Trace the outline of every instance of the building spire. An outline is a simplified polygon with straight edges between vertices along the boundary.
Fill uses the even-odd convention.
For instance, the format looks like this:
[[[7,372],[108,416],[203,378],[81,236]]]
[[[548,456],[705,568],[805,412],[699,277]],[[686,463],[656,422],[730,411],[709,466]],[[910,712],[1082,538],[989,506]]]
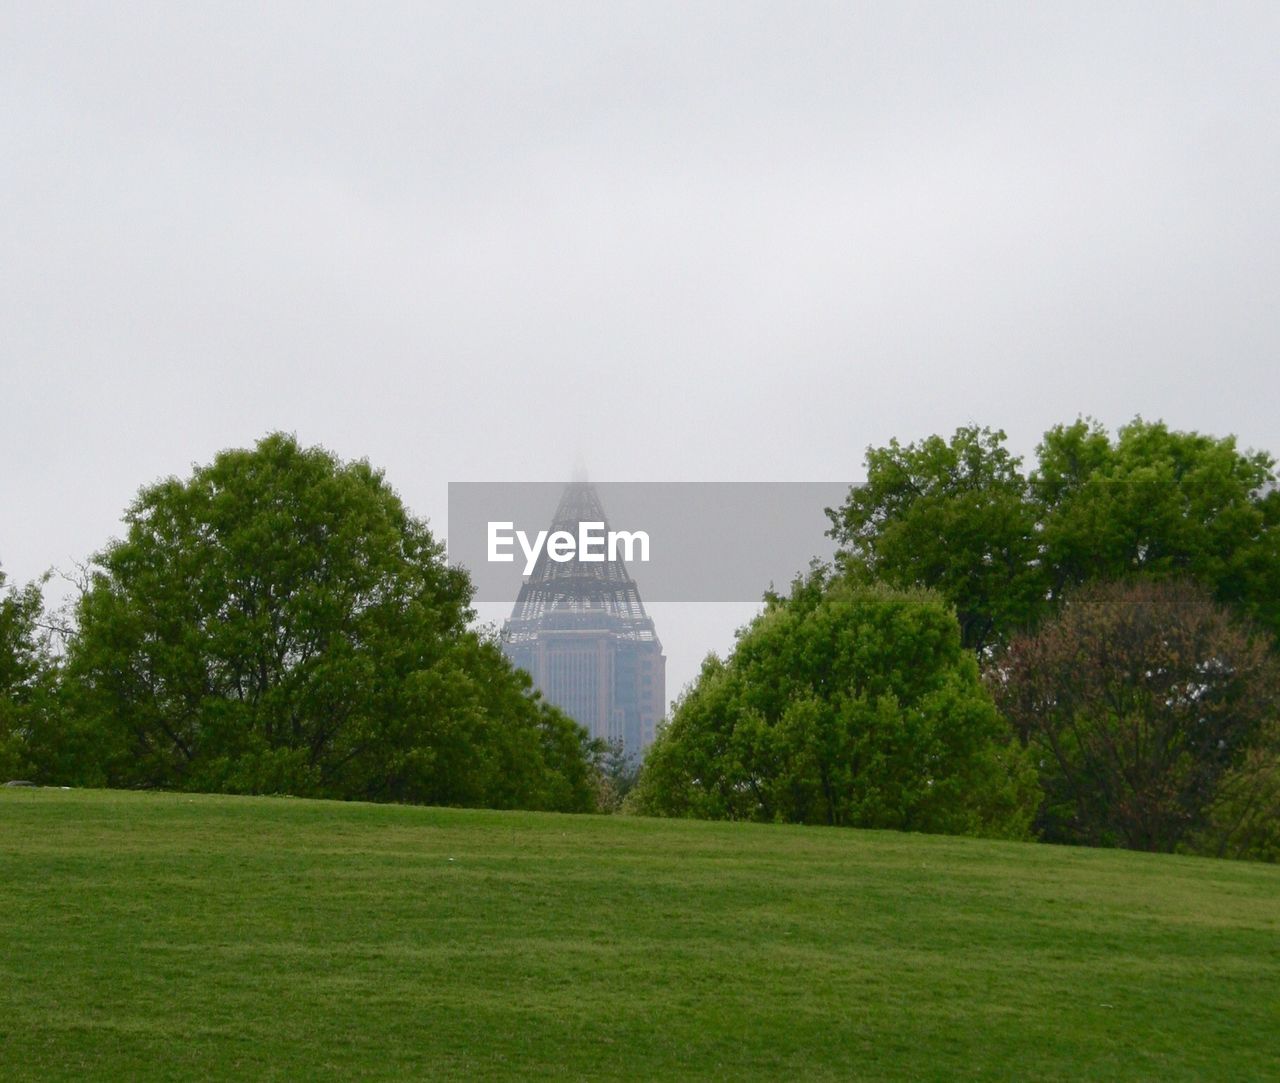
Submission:
[[[537,621],[553,613],[595,613],[620,622],[614,632],[636,638],[654,638],[653,630],[636,585],[623,561],[612,559],[608,552],[603,561],[553,561],[544,546],[527,581],[523,584],[508,624],[513,635],[519,633],[518,622]],[[577,537],[580,523],[603,523],[607,533],[608,521],[594,485],[575,481],[566,485],[552,522],[550,532],[565,531]]]
[[[503,650],[514,664],[528,671],[543,695],[587,729],[591,736],[619,744],[628,756],[638,758],[654,737],[656,727],[665,712],[665,660],[653,623],[646,612],[637,587],[624,562],[607,551],[603,560],[552,561],[544,546],[502,632]],[[549,531],[564,530],[577,537],[581,522],[608,524],[596,487],[584,479],[566,484]]]

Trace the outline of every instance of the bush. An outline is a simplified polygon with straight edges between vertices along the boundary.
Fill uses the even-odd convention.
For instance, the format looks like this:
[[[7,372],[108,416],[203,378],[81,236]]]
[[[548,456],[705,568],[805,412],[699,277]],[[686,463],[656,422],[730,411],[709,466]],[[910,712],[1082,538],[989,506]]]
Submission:
[[[743,631],[727,662],[711,657],[649,752],[631,808],[657,814],[872,827],[931,832],[1024,836],[1038,797],[1032,770],[980,681],[976,659],[962,647],[955,613],[932,593],[856,585],[817,574],[796,584],[789,599],[773,598],[765,612]]]

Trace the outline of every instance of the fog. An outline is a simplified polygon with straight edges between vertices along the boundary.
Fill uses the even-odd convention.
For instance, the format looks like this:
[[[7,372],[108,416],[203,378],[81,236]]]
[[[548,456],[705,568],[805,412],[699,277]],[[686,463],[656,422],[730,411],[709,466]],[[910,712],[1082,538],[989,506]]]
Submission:
[[[1025,455],[1048,426],[1087,413],[1114,427],[1139,414],[1277,451],[1280,132],[1280,8],[1262,4],[881,5],[625,4],[322,5],[9,4],[0,13],[0,453],[0,565],[15,582],[82,560],[106,542],[138,487],[277,429],[382,467],[411,508],[443,531],[450,480],[560,480],[585,461],[594,479],[639,480],[855,480],[866,447],[979,423],[1002,427]],[[706,648],[725,649],[744,613],[655,610],[673,693],[694,674]]]

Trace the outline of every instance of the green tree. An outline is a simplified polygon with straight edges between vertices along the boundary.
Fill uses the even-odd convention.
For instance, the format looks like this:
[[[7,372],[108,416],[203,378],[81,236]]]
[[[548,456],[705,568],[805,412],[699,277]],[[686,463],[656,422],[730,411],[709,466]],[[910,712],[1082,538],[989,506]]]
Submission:
[[[833,581],[818,573],[797,584],[789,598],[776,598],[741,635],[727,662],[711,657],[648,753],[632,806],[639,810],[668,815],[813,823],[952,833],[1023,835],[1038,798],[1031,769],[981,684],[974,656],[963,648],[954,614],[936,595]]]
[[[1280,715],[1268,721],[1241,758],[1220,780],[1203,828],[1190,834],[1186,846],[1190,851],[1220,857],[1244,858],[1280,862]]]
[[[619,739],[600,742],[596,759],[599,782],[598,812],[612,813],[631,808],[627,801],[635,787],[640,771],[640,763],[637,758],[626,753],[624,743]]]
[[[1274,798],[1274,742],[1265,739],[1280,709],[1280,672],[1265,635],[1242,626],[1198,584],[1186,579],[1090,584],[1070,594],[1062,609],[1033,633],[1016,637],[988,669],[987,678],[999,705],[1039,761],[1046,798],[1040,824],[1049,839],[1170,852],[1200,834],[1206,847],[1225,829],[1219,850],[1257,835],[1259,815]]]
[[[965,644],[981,653],[1036,625],[1074,587],[1090,581],[1141,576],[1154,579],[1190,575],[1209,586],[1216,598],[1280,634],[1280,491],[1271,490],[1273,460],[1263,452],[1239,452],[1234,439],[1171,431],[1165,424],[1138,419],[1120,429],[1114,441],[1098,423],[1083,420],[1048,431],[1037,449],[1037,468],[1025,477],[1019,460],[1007,451],[1003,432],[968,427],[959,429],[949,441],[935,435],[917,443],[867,450],[867,484],[853,489],[842,508],[828,510],[843,565],[850,574],[904,588],[919,586],[938,590],[957,610]]]
[[[833,525],[831,533],[841,545],[839,560],[851,574],[904,589],[920,586],[937,590],[955,606],[964,644],[980,652],[1008,629],[1028,624],[1037,614],[1044,597],[1044,574],[1037,562],[1036,515],[1018,459],[1007,451],[1004,432],[965,426],[948,441],[937,435],[905,447],[894,440],[887,448],[867,449],[867,483],[852,489],[843,507],[827,510]]]
[[[0,569],[0,781],[19,778],[28,779],[37,774],[33,757],[33,731],[39,730],[52,705],[52,663],[47,640],[38,625],[42,611],[42,597],[39,583],[5,589],[6,577]]]
[[[1233,437],[1217,438],[1193,432],[1172,432],[1164,423],[1136,420],[1120,429],[1114,442],[1097,423],[1083,420],[1048,431],[1038,449],[1038,465],[1029,482],[1041,529],[1042,559],[1049,576],[1048,591],[1055,599],[1082,583],[1140,576],[1154,579],[1189,576],[1208,586],[1216,598],[1275,633],[1280,633],[1280,492],[1269,491],[1274,461],[1264,452],[1240,452]]]
[[[144,489],[126,514],[127,535],[97,555],[67,654],[68,701],[76,725],[91,736],[80,774],[110,784],[452,804],[577,809],[591,807],[595,797],[584,732],[536,697],[493,645],[468,631],[470,584],[464,573],[445,564],[440,543],[409,513],[378,471],[362,461],[343,463],[321,448],[301,448],[293,437],[273,433],[251,450],[225,451],[186,480],[171,478]]]

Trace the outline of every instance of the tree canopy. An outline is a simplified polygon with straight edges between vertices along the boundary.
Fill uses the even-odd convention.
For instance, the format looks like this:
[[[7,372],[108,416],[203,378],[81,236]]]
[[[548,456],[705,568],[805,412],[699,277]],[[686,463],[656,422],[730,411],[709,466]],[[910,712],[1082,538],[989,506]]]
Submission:
[[[513,670],[495,645],[468,631],[470,584],[464,573],[445,564],[441,545],[366,461],[343,463],[321,448],[302,448],[292,436],[273,433],[250,450],[225,451],[186,480],[168,479],[143,489],[126,514],[127,534],[96,556],[67,656],[68,703],[81,741],[80,780],[114,784],[453,804],[568,809],[591,808],[595,795],[586,732],[530,693],[527,677]]]
[[[853,488],[845,504],[838,510],[828,509],[843,565],[850,574],[904,588],[925,587],[939,591],[955,608],[965,645],[979,649],[1008,630],[1028,622],[1037,611],[1043,595],[1042,575],[1037,565],[1036,515],[1018,459],[1004,447],[1004,432],[962,427],[949,442],[937,436],[904,446],[894,439],[888,447],[867,449],[867,484]]]
[[[0,569],[0,781],[28,777],[33,774],[32,751],[33,733],[48,715],[53,701],[52,662],[47,641],[39,626],[42,609],[42,594],[38,583],[6,588],[6,575]]]
[[[1031,769],[981,684],[975,659],[962,648],[955,615],[937,595],[833,581],[818,573],[796,584],[789,598],[774,598],[765,612],[741,633],[728,661],[708,658],[696,683],[680,702],[647,757],[632,805],[665,815],[816,823],[938,832],[1022,835],[1038,798]]]
[[[1121,428],[1113,441],[1098,424],[1082,421],[1049,430],[1038,449],[1038,466],[1030,478],[1030,499],[1042,528],[1041,556],[1046,588],[1054,600],[1083,583],[1139,577],[1151,579],[1194,578],[1220,601],[1274,633],[1280,632],[1280,493],[1273,489],[1275,461],[1265,452],[1241,452],[1234,438],[1173,431],[1164,424],[1138,420]]]
[[[1001,708],[1036,755],[1046,796],[1039,824],[1048,839],[1170,852],[1198,834],[1208,839],[1227,826],[1247,848],[1251,827],[1261,827],[1259,812],[1274,812],[1275,794],[1268,790],[1267,759],[1276,764],[1273,727],[1280,710],[1280,671],[1264,634],[1251,633],[1195,582],[1185,579],[1090,584],[1071,593],[1061,610],[1033,633],[1015,636],[1007,650],[995,658],[986,675]],[[1233,841],[1219,838],[1223,850]]]
[[[1050,429],[1037,449],[1037,467],[1027,475],[1006,447],[1003,431],[962,427],[948,441],[936,435],[916,443],[867,450],[867,484],[853,489],[842,507],[828,510],[843,566],[852,574],[902,587],[933,587],[955,606],[966,645],[981,652],[1036,624],[1074,587],[1093,580],[1190,576],[1206,584],[1216,597],[1275,633],[1280,632],[1280,492],[1268,489],[1274,463],[1266,453],[1239,451],[1234,439],[1171,431],[1165,424],[1134,420],[1112,439],[1097,423],[1083,420]]]

